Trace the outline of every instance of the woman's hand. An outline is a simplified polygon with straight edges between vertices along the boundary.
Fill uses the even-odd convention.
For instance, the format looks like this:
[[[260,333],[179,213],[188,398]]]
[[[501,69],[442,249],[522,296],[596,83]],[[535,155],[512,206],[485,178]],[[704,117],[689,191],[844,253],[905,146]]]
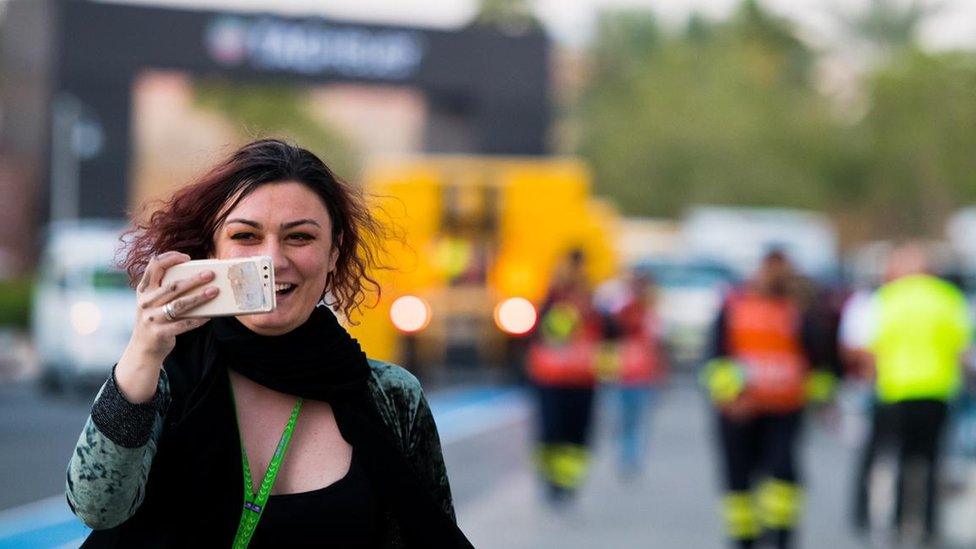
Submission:
[[[214,275],[213,271],[206,271],[195,277],[178,280],[161,287],[161,282],[167,269],[173,266],[191,260],[188,255],[178,252],[167,252],[153,258],[149,263],[137,288],[137,307],[135,327],[130,342],[142,356],[156,358],[161,363],[175,345],[175,336],[196,328],[207,322],[210,318],[180,318],[180,315],[214,298],[218,291],[216,287],[208,288],[204,291],[192,291],[213,280]],[[172,317],[168,316],[166,309],[168,304]]]
[[[150,400],[154,394],[163,360],[174,348],[177,335],[194,329],[207,322],[210,318],[180,318],[180,315],[214,298],[218,292],[218,288],[196,289],[212,280],[214,276],[213,271],[206,271],[193,278],[180,279],[162,288],[161,283],[164,274],[169,267],[191,260],[189,256],[180,252],[170,251],[154,257],[149,263],[137,288],[137,306],[135,326],[128,345],[116,368],[116,381],[119,389],[130,402],[138,403]]]

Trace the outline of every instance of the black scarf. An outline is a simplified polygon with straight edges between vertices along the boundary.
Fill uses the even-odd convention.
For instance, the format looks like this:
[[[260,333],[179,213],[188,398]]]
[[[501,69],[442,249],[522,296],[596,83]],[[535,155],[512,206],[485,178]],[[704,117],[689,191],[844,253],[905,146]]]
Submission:
[[[412,547],[471,547],[455,523],[439,508],[431,495],[423,487],[411,465],[400,451],[371,401],[367,386],[370,370],[366,356],[358,343],[339,323],[335,315],[325,306],[317,306],[305,324],[281,336],[262,336],[250,330],[233,317],[216,318],[211,321],[219,356],[228,366],[253,381],[274,390],[308,399],[330,402],[342,436],[356,448],[381,500],[397,520],[402,535]]]
[[[234,317],[221,317],[210,320],[222,362],[254,382],[277,391],[309,399],[329,402],[346,399],[365,389],[370,370],[366,358],[357,341],[341,326],[333,313],[326,307],[320,306],[315,308],[307,321],[292,331],[280,336],[262,336],[250,330]]]
[[[227,368],[231,368],[259,384],[281,392],[330,403],[343,438],[354,447],[383,508],[396,521],[398,537],[409,547],[430,548],[472,547],[455,523],[439,506],[397,444],[369,392],[370,369],[363,351],[327,308],[318,306],[303,325],[284,335],[273,337],[257,335],[232,317],[216,318],[202,327],[179,337],[176,348],[167,359],[167,370],[174,397],[167,414],[166,433],[153,460],[144,501],[131,519],[114,528],[92,532],[83,547],[121,547],[228,546],[236,531],[242,509],[243,493],[239,433],[230,427],[235,421]]]

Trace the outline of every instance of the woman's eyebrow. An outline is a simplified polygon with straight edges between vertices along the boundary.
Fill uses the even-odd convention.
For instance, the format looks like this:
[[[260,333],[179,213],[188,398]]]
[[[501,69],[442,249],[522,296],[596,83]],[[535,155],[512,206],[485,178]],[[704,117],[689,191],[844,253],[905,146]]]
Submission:
[[[287,229],[304,224],[311,224],[320,228],[320,224],[314,220],[310,219],[299,219],[301,220],[291,221],[280,225],[280,229]],[[226,221],[227,224],[234,223],[240,223],[248,225],[261,230],[261,224],[255,221],[239,218],[231,219]]]

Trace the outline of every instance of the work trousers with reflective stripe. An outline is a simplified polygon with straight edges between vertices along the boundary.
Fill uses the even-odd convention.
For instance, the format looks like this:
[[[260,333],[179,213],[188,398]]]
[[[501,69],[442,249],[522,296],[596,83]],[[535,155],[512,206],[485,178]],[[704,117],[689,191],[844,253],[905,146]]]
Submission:
[[[797,460],[798,444],[803,416],[800,411],[782,414],[764,414],[745,419],[734,419],[718,414],[718,437],[727,493],[722,503],[727,535],[741,546],[748,547],[766,531],[778,547],[788,547],[792,538],[791,533],[798,523],[802,493],[800,488]]]
[[[578,487],[588,471],[588,446],[593,413],[594,387],[564,387],[536,386],[538,407],[537,438],[538,436],[537,463],[544,481],[555,491],[570,492]]]

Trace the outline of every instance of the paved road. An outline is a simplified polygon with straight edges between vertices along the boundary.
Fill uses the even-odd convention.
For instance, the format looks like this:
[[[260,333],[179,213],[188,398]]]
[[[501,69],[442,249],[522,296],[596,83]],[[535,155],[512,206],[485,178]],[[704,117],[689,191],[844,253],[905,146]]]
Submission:
[[[28,380],[0,385],[0,474],[4,490],[0,490],[0,509],[6,509],[58,493],[64,489],[64,474],[68,459],[86,420],[94,393],[89,396],[75,395],[57,398],[44,396]]]
[[[613,464],[611,395],[603,393],[600,422],[602,435],[597,442],[594,469],[576,507],[562,512],[553,512],[544,505],[524,451],[519,466],[482,496],[460,506],[461,525],[478,547],[532,548],[657,547],[676,548],[691,547],[700,548],[721,547],[721,527],[716,512],[717,471],[711,445],[709,418],[697,392],[686,384],[671,389],[663,394],[653,419],[652,447],[646,474],[639,479],[625,481],[618,477]],[[803,532],[804,547],[859,548],[845,530],[844,499],[851,454],[820,433],[808,439],[806,454],[811,485],[808,495],[808,520]],[[510,432],[513,441],[522,449],[528,443],[526,429]]]
[[[653,417],[652,447],[646,475],[636,481],[621,481],[613,465],[611,396],[603,394],[600,416],[601,434],[597,443],[594,469],[576,507],[562,512],[553,512],[541,501],[539,488],[530,470],[528,430],[524,424],[506,430],[507,447],[518,456],[517,463],[503,478],[494,477],[480,496],[459,502],[460,524],[477,547],[544,549],[660,547],[665,548],[722,548],[721,528],[716,511],[718,479],[711,440],[709,417],[698,393],[687,380],[665,392]],[[804,460],[808,486],[804,528],[801,532],[802,547],[841,549],[869,546],[853,537],[847,527],[848,496],[856,453],[823,425],[812,422],[804,443]],[[971,478],[969,489],[946,502],[946,529],[956,540],[945,547],[976,547],[976,494],[973,490],[976,478]],[[480,464],[496,458],[501,449],[474,462],[459,458],[457,448],[448,448],[448,460],[455,480],[476,477]]]

